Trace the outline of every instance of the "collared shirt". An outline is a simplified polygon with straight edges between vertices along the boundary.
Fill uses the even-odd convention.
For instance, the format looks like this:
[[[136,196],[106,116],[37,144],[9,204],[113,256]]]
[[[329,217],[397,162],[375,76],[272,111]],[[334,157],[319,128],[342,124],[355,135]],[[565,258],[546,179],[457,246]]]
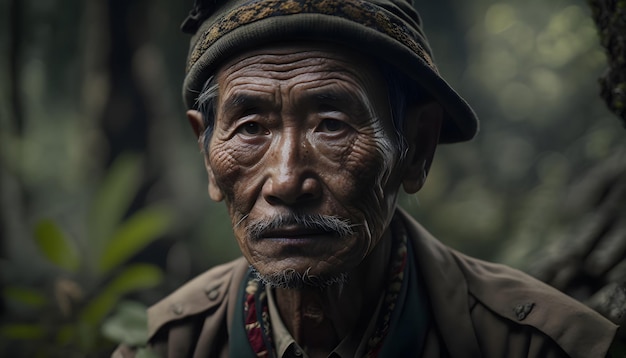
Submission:
[[[268,306],[270,318],[272,325],[272,338],[275,345],[275,351],[278,358],[309,358],[305,350],[294,339],[285,326],[275,302],[273,290],[267,287]],[[366,353],[368,338],[374,333],[377,318],[382,304],[382,295],[373,314],[368,320],[367,325],[357,323],[350,332],[328,356],[330,358],[349,358],[362,356]]]

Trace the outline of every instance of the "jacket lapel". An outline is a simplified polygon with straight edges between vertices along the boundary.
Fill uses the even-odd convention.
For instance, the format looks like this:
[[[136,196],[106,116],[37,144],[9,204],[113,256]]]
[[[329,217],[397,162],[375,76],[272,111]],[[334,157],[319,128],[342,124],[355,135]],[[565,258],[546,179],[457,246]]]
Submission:
[[[413,252],[417,267],[422,279],[424,289],[429,301],[432,319],[432,323],[441,334],[437,335],[452,357],[476,357],[481,356],[479,346],[475,334],[470,315],[470,299],[466,280],[455,259],[445,247],[435,239],[412,218],[402,210],[397,210],[405,221],[409,237],[412,241]]]

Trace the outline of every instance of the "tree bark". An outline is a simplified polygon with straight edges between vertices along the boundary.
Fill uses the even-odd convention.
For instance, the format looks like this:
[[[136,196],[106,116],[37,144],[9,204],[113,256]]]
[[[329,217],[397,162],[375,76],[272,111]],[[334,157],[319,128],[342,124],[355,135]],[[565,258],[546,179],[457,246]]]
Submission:
[[[592,10],[592,16],[597,26],[601,43],[607,52],[608,64],[608,68],[606,72],[599,80],[601,87],[601,96],[606,102],[609,108],[623,121],[626,127],[626,3],[622,0],[587,0]]]
[[[584,175],[582,181],[571,187],[570,200],[563,204],[567,217],[565,221],[571,223],[566,238],[560,241],[556,250],[539,262],[535,262],[528,271],[541,280],[585,303],[612,321],[622,326],[626,325],[626,151],[622,151],[608,158]],[[618,333],[618,342],[626,346],[626,334],[623,330]]]
[[[569,213],[569,222],[574,223],[570,236],[559,243],[560,247],[529,271],[543,281],[584,302],[609,319],[623,327],[626,326],[626,151],[622,150],[599,164],[583,176],[583,180],[571,189],[573,201],[563,204]],[[611,111],[615,113],[626,127],[626,3],[622,0],[588,0],[601,42],[606,51],[608,64],[606,72],[599,80],[601,89],[600,94]],[[626,332],[623,328],[618,331],[616,343],[623,351],[626,346]]]
[[[9,33],[8,66],[11,120],[6,131],[18,137],[22,136],[24,124],[23,106],[21,97],[20,72],[20,57],[21,51],[23,2],[16,0],[11,0],[8,5],[9,13],[9,23],[7,29]],[[0,173],[0,207],[3,210],[11,210],[13,218],[21,218],[23,211],[23,207],[26,197],[19,182],[11,179],[9,173]],[[8,215],[0,215],[0,259],[5,259],[5,252],[7,243],[5,241],[14,230],[13,225]],[[0,296],[0,317],[2,317],[5,309],[4,298]],[[5,162],[0,168],[8,168]],[[12,190],[6,189],[11,186],[16,190]],[[2,281],[0,281],[0,290],[2,290]],[[21,155],[21,151],[17,151],[17,155]]]

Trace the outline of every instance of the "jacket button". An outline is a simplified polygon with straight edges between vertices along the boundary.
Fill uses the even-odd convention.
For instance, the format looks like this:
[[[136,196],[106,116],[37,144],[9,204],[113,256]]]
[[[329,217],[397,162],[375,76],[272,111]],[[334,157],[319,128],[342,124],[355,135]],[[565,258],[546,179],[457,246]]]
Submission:
[[[172,311],[177,315],[182,315],[184,311],[183,305],[179,303],[176,303],[172,305]]]
[[[214,288],[206,292],[206,294],[209,300],[213,301],[217,299],[219,295],[220,292],[218,288]]]
[[[514,308],[514,312],[518,320],[521,321],[525,319],[530,313],[534,307],[535,304],[531,302],[531,303],[520,304],[518,305]]]
[[[216,284],[218,285],[212,285],[208,287],[205,288],[205,293],[208,299],[212,301],[216,300],[219,296],[220,292],[219,290],[221,286],[221,284]]]

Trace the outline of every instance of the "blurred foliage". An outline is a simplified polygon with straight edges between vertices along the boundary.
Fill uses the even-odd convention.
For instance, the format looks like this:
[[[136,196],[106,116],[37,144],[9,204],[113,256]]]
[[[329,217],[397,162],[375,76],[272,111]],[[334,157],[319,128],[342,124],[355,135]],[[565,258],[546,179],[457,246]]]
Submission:
[[[624,130],[600,99],[597,79],[607,66],[589,10],[584,1],[558,0],[548,2],[535,0],[482,1],[453,2],[456,11],[445,8],[438,12],[427,6],[422,14],[441,71],[449,81],[472,105],[481,120],[481,131],[473,142],[440,148],[426,185],[417,198],[406,198],[403,203],[438,237],[449,244],[475,256],[502,261],[523,268],[531,256],[550,242],[562,239],[563,231],[556,227],[562,222],[561,210],[568,186],[577,180],[583,172],[624,145]],[[446,14],[455,20],[456,27],[449,31],[452,22],[437,23],[428,19]],[[459,33],[466,35],[459,41]]]
[[[146,343],[148,338],[146,325],[147,323],[147,314],[145,305],[137,302],[129,301],[122,301],[117,307],[115,314],[102,325],[102,331],[105,336],[116,342],[122,342],[130,346],[139,346]]]
[[[20,344],[31,353],[39,349],[93,356],[122,339],[141,340],[143,332],[135,329],[144,318],[135,303],[118,303],[124,295],[145,305],[152,303],[199,272],[239,255],[224,205],[208,200],[202,155],[185,119],[180,93],[188,40],[177,28],[191,7],[191,2],[99,0],[80,2],[1,0],[0,5],[0,67],[0,103],[0,234],[4,240],[1,267],[5,305],[0,350]],[[624,131],[599,98],[597,80],[607,65],[585,0],[514,0],[438,1],[416,0],[441,73],[472,105],[481,119],[481,132],[473,142],[440,147],[425,188],[416,196],[404,196],[400,202],[443,242],[470,254],[527,268],[530,257],[567,235],[561,212],[568,187],[590,167],[624,145]],[[127,295],[131,289],[152,288]],[[130,151],[141,154],[134,156],[121,155]]]
[[[115,314],[102,325],[102,332],[104,336],[115,342],[119,342],[131,347],[138,347],[145,346],[148,338],[147,325],[147,317],[146,306],[140,303],[131,301],[122,301],[117,307]],[[159,358],[157,354],[145,348],[139,348],[136,352],[136,358]]]
[[[9,278],[2,292],[8,309],[0,328],[0,350],[13,356],[44,357],[83,357],[100,351],[109,352],[113,342],[135,342],[146,338],[145,317],[135,314],[139,310],[145,310],[145,304],[127,303],[118,307],[118,313],[109,320],[105,320],[121,298],[135,291],[148,289],[160,285],[163,276],[161,268],[151,264],[128,261],[150,243],[163,235],[171,226],[173,215],[167,208],[152,205],[139,209],[127,218],[123,217],[138,187],[139,158],[135,156],[122,156],[114,163],[104,179],[90,207],[86,234],[76,237],[71,237],[51,219],[42,219],[35,224],[34,241],[40,255],[36,260],[47,260],[50,272],[44,285],[24,285]],[[10,261],[6,267],[14,272],[26,269],[26,263]],[[120,313],[124,316],[120,322]]]

